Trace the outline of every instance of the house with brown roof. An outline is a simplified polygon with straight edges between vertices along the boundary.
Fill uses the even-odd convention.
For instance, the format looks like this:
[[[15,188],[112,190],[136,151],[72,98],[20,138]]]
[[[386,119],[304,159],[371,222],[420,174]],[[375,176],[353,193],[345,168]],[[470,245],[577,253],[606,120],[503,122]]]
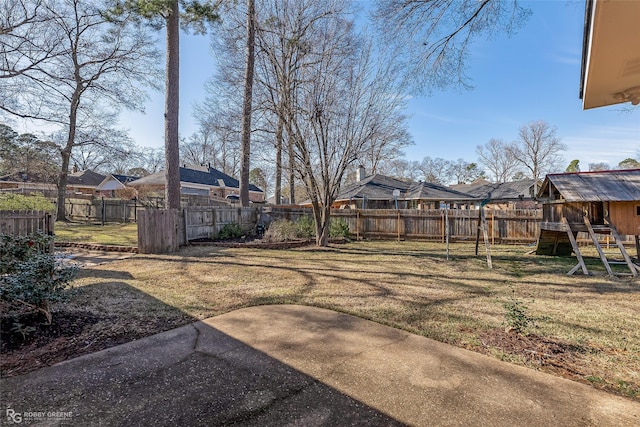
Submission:
[[[206,166],[189,166],[185,165],[179,168],[180,180],[180,192],[184,195],[198,195],[231,200],[236,199],[239,195],[239,181],[236,179],[214,168]],[[134,188],[140,193],[154,193],[157,195],[163,195],[166,183],[166,176],[164,170],[160,172],[138,179],[127,184],[127,186]],[[265,199],[264,191],[250,183],[249,190],[250,200],[255,203],[263,203]]]
[[[348,209],[439,209],[442,204],[461,206],[466,205],[477,199],[470,195],[441,185],[427,182],[419,182],[405,181],[380,174],[375,174],[365,177],[363,172],[358,170],[357,181],[343,187],[333,204],[332,208]],[[310,203],[302,203],[303,206]]]
[[[499,183],[492,183],[485,180],[481,180],[468,184],[462,184],[452,185],[451,188],[467,194],[481,201],[490,200],[492,209],[535,209],[540,207],[536,200],[536,194],[541,185],[540,180],[528,179],[524,179],[516,181]]]
[[[48,197],[54,197],[57,193],[57,185],[55,181],[56,177],[46,176],[42,176],[37,173],[16,172],[11,174],[0,177],[0,191],[9,191],[27,194],[32,193],[41,193]],[[67,179],[67,192],[71,195],[94,195],[96,191],[96,187],[105,179],[105,176],[91,170],[85,170],[69,173]]]

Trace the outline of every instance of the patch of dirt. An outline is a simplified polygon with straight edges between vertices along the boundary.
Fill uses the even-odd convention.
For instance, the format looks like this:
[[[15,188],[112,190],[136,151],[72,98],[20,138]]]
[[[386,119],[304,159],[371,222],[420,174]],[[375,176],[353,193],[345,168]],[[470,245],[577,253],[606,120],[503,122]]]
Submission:
[[[19,375],[72,358],[108,348],[170,329],[187,323],[178,319],[174,322],[166,322],[166,319],[136,324],[136,322],[124,322],[116,316],[84,311],[54,311],[52,325],[46,325],[44,316],[39,313],[22,314],[18,317],[0,316],[0,377],[6,377]]]
[[[565,341],[548,337],[543,337],[533,334],[524,335],[502,329],[492,329],[482,333],[479,337],[483,347],[482,351],[487,354],[493,349],[497,349],[503,353],[521,357],[528,366],[550,372],[574,380],[581,380],[587,375],[584,356],[587,352],[597,350],[584,346],[578,346]]]

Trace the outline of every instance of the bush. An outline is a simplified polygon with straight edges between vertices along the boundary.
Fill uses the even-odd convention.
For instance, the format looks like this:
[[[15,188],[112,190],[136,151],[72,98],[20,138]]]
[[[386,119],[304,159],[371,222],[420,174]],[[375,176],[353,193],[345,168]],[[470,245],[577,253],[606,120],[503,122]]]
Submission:
[[[304,239],[311,239],[315,237],[316,233],[315,223],[314,219],[310,216],[303,216],[298,219],[295,224],[297,231],[297,237]]]
[[[222,240],[226,240],[239,238],[245,236],[245,232],[238,223],[229,223],[224,225],[218,234],[217,239]]]
[[[65,295],[64,291],[76,274],[78,268],[71,266],[66,266],[52,254],[44,252],[44,248],[48,248],[52,241],[53,237],[40,234],[35,234],[31,236],[13,236],[0,234],[0,297],[0,301],[6,304],[9,312],[12,308],[16,311],[27,309],[37,311],[45,315],[48,324],[52,323],[51,303],[63,300]]]
[[[5,193],[0,195],[0,210],[37,210],[53,212],[55,211],[55,205],[41,194],[35,194],[30,196],[26,196],[21,194]]]
[[[292,240],[296,240],[298,237],[298,228],[297,224],[289,220],[284,219],[282,220],[278,220],[271,223],[263,235],[263,239],[268,242],[283,242]]]
[[[295,223],[286,219],[274,221],[266,231],[263,238],[269,242],[281,242],[299,239],[314,239],[316,234],[315,220],[310,216],[302,216]],[[331,219],[329,227],[329,232],[330,238],[338,239],[343,238],[349,239],[350,235],[348,223],[341,219]]]
[[[350,232],[348,223],[342,219],[331,219],[329,227],[329,234],[330,238],[335,239],[350,239]]]

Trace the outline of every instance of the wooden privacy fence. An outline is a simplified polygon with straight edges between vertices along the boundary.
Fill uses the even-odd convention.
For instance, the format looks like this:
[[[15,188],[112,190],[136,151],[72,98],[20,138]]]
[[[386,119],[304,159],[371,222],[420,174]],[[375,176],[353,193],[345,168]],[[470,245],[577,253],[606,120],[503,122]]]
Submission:
[[[139,253],[148,254],[155,254],[176,252],[180,245],[186,243],[181,238],[181,230],[182,218],[181,211],[174,209],[160,210],[156,209],[141,211],[138,220],[138,247]]]
[[[478,210],[349,210],[333,209],[331,213],[332,218],[340,218],[348,224],[351,235],[355,238],[382,238],[419,239],[445,241],[446,235],[445,224],[449,223],[449,240],[475,240],[478,223]],[[184,223],[184,242],[204,238],[215,238],[225,224],[236,223],[246,230],[254,229],[259,222],[268,224],[276,220],[287,219],[295,222],[304,216],[312,216],[311,209],[292,207],[254,207],[248,208],[220,207],[193,207],[183,209]],[[489,237],[492,243],[536,242],[542,217],[540,210],[486,210]]]
[[[187,207],[173,214],[163,216],[164,210],[151,209],[139,212],[138,221],[139,249],[141,253],[150,253],[144,251],[175,251],[178,245],[183,245],[192,240],[209,238],[214,240],[226,224],[238,224],[247,231],[254,230],[258,223],[268,224],[276,220],[285,219],[296,221],[304,216],[312,216],[311,209],[292,207]],[[448,237],[450,241],[465,241],[475,240],[477,233],[479,210],[367,210],[333,209],[331,213],[332,218],[337,218],[347,222],[352,238],[361,239],[371,238],[390,239],[419,239],[446,242],[448,228]],[[537,240],[542,219],[541,210],[499,210],[485,209],[488,238],[490,244],[531,243]],[[162,234],[171,234],[171,244],[163,240]],[[591,244],[587,238],[582,243]]]
[[[44,211],[18,210],[8,210],[6,211],[0,211],[0,234],[5,234],[23,236],[39,232],[50,235],[54,235],[54,228],[55,218],[51,213]]]
[[[65,210],[67,218],[75,220],[98,222],[116,222],[120,223],[133,222],[137,221],[139,212],[145,209],[144,205],[137,201],[133,200],[107,199],[95,199],[91,200],[81,199],[67,199],[65,205]]]
[[[138,248],[140,253],[169,253],[177,251],[180,245],[185,245],[188,241],[205,238],[216,238],[226,224],[239,224],[244,230],[253,230],[260,219],[260,208],[218,207],[193,207],[180,210],[168,210],[150,209],[139,212],[138,221]]]
[[[244,208],[240,207],[191,207],[183,209],[184,225],[184,238],[185,242],[192,240],[206,238],[216,238],[225,225],[230,224],[239,224],[241,228],[248,231],[254,230],[260,219],[261,208],[251,207]]]
[[[336,210],[331,211],[331,217],[343,219],[349,226],[351,234],[357,238],[386,238],[434,240],[444,242],[447,236],[446,224],[448,223],[448,234],[450,240],[468,240],[475,239],[477,231],[479,211],[475,210]],[[490,243],[502,243],[531,242],[536,241],[539,231],[539,224],[542,218],[541,210],[493,210],[485,209]]]

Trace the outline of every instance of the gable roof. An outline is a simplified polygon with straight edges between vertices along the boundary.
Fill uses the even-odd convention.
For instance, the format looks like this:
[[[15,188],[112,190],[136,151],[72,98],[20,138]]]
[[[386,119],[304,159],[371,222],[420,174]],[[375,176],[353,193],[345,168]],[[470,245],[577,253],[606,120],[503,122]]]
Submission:
[[[399,198],[403,200],[466,200],[475,199],[471,195],[440,185],[428,182],[407,182],[394,178],[379,174],[374,174],[360,181],[348,185],[343,188],[335,201],[339,201],[356,199],[379,200],[394,200],[393,190],[400,190],[400,194]]]
[[[335,201],[355,199],[380,200],[389,200],[394,198],[393,191],[397,189],[401,191],[401,197],[411,187],[412,183],[403,181],[380,174],[375,174],[369,176],[362,180],[343,187]]]
[[[476,199],[469,194],[458,191],[448,187],[433,183],[427,182],[419,182],[413,184],[409,189],[404,199],[433,200],[454,200],[458,201]]]
[[[208,168],[208,172],[184,167],[179,167],[180,178],[180,182],[206,185],[214,187],[220,187],[222,182],[225,187],[234,188],[239,188],[239,181],[236,179],[214,168]],[[129,185],[133,186],[150,185],[165,185],[166,181],[164,170],[136,180]],[[256,192],[262,192],[264,191],[251,183],[248,190]]]
[[[640,200],[640,169],[629,169],[627,170],[620,170],[551,174],[547,175],[540,191],[540,197],[553,197],[551,185],[557,190],[564,200],[568,202],[623,201],[635,201]]]
[[[76,186],[81,186],[94,187],[100,184],[105,178],[105,176],[101,174],[91,170],[84,170],[68,174],[67,185]]]
[[[140,179],[140,177],[124,175],[114,174],[110,175],[121,183],[126,185],[127,184],[133,181]]]
[[[511,199],[532,198],[536,195],[530,191],[531,187],[537,182],[533,179],[525,179],[517,181],[501,183],[489,183],[463,184],[451,186],[451,188],[464,192],[473,197],[480,199],[500,199],[507,200]]]

